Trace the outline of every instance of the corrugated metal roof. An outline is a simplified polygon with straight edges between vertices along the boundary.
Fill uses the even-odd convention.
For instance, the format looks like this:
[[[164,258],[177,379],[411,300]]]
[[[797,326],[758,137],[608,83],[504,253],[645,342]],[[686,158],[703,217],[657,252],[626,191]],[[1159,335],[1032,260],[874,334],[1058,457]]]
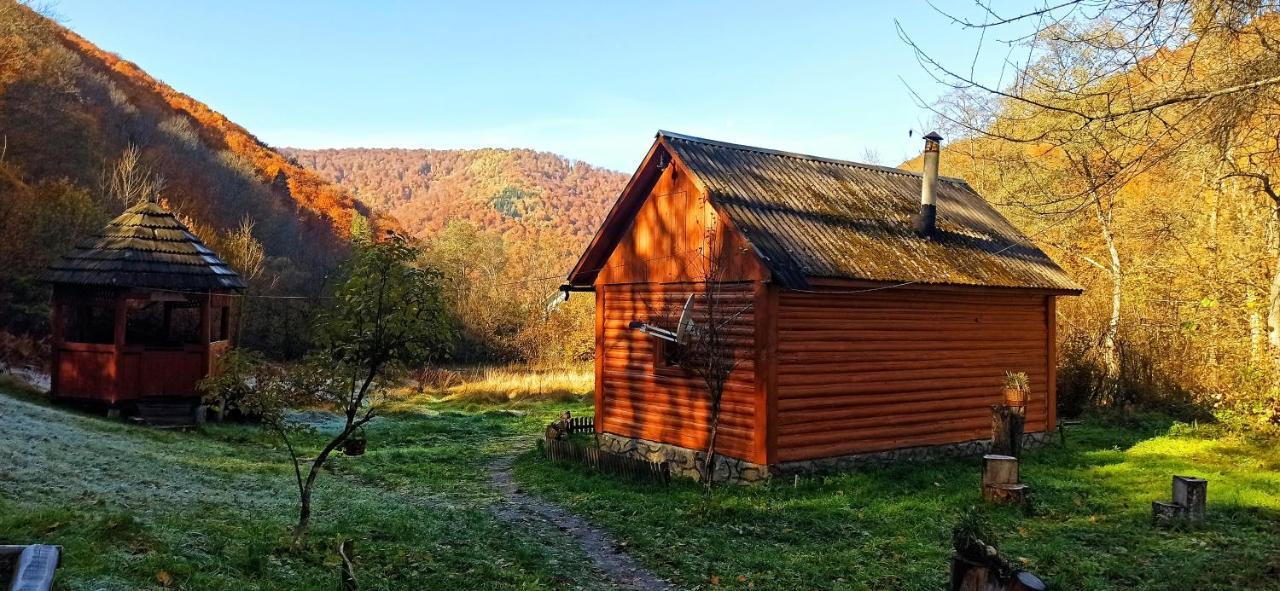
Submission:
[[[246,287],[236,272],[208,248],[171,213],[156,203],[144,202],[131,207],[111,222],[91,240],[77,247],[50,267],[43,278],[49,283],[203,291],[239,290]]]
[[[927,238],[916,235],[911,221],[919,209],[921,175],[903,170],[713,141],[663,131],[657,137],[708,191],[710,200],[739,229],[776,276],[786,287],[803,288],[811,278],[822,278],[1079,291],[1080,287],[1051,259],[961,179],[941,178],[937,190],[937,233]]]

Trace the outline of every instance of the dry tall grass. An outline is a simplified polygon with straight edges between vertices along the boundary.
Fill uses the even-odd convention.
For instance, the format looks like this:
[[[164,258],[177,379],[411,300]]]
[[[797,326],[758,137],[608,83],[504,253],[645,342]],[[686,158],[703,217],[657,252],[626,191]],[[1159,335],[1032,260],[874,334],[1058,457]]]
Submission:
[[[498,405],[515,403],[558,402],[575,402],[590,398],[594,388],[593,367],[589,365],[544,369],[514,366],[455,368],[426,368],[411,373],[409,381],[404,387],[395,389],[391,394],[395,405],[414,405],[426,402],[453,402],[467,404]]]
[[[593,369],[589,367],[565,368],[541,370],[517,366],[485,368],[462,373],[458,383],[447,388],[444,400],[455,402],[499,404],[513,402],[576,401],[592,395],[594,384]]]

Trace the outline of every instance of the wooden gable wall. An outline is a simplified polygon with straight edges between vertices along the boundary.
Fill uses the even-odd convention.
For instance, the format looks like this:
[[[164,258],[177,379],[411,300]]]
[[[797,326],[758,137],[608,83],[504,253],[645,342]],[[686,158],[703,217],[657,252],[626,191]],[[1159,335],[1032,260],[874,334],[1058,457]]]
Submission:
[[[672,161],[662,172],[647,194],[631,222],[617,239],[617,244],[596,278],[595,285],[642,283],[678,283],[702,281],[705,277],[705,252],[720,252],[724,257],[725,267],[722,279],[729,281],[750,281],[766,279],[769,274],[740,233],[708,204],[704,193],[680,164]]]
[[[672,326],[687,296],[698,291],[706,275],[705,251],[723,254],[724,270],[720,277],[729,284],[719,292],[724,306],[743,309],[728,326],[735,356],[740,360],[725,387],[716,449],[726,455],[763,463],[766,443],[757,381],[756,314],[754,308],[760,280],[769,275],[738,233],[713,210],[692,178],[674,161],[658,177],[596,279],[596,426],[603,432],[697,449],[705,448],[708,434],[709,400],[702,380],[683,369],[658,367],[659,345],[656,340],[627,326],[634,320]]]

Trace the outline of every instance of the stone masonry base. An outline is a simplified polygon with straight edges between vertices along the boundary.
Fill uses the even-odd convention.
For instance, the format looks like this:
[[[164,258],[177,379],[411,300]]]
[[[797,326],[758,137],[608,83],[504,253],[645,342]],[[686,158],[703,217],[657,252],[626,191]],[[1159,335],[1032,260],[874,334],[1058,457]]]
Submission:
[[[774,476],[812,475],[845,472],[868,466],[881,466],[904,461],[919,461],[943,457],[978,456],[987,453],[992,445],[988,438],[952,444],[903,448],[876,452],[781,463],[770,466],[761,465],[717,454],[715,477],[716,482],[745,484],[762,481]],[[625,437],[609,433],[601,433],[598,437],[600,448],[605,451],[654,462],[669,461],[671,476],[701,480],[702,476],[700,469],[705,452],[647,440]],[[1057,434],[1050,431],[1024,434],[1024,450],[1057,441]]]

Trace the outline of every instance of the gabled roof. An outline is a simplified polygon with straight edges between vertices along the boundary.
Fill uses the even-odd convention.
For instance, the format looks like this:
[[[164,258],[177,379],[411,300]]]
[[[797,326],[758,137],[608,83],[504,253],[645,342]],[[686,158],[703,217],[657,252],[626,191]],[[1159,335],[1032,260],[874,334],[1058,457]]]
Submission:
[[[727,143],[660,131],[654,145],[569,278],[570,285],[589,286],[635,212],[655,177],[654,162],[662,153],[689,170],[696,184],[706,191],[711,205],[737,228],[780,283],[788,288],[806,289],[812,279],[841,279],[945,285],[984,286],[1077,292],[1081,290],[1060,267],[962,180],[941,177],[937,189],[937,232],[927,239],[914,233],[912,221],[919,208],[921,175],[904,170]]]
[[[91,240],[77,247],[50,266],[44,277],[47,282],[63,284],[205,291],[239,290],[246,287],[239,275],[194,235],[170,212],[156,203],[143,202],[129,208],[112,221]]]

